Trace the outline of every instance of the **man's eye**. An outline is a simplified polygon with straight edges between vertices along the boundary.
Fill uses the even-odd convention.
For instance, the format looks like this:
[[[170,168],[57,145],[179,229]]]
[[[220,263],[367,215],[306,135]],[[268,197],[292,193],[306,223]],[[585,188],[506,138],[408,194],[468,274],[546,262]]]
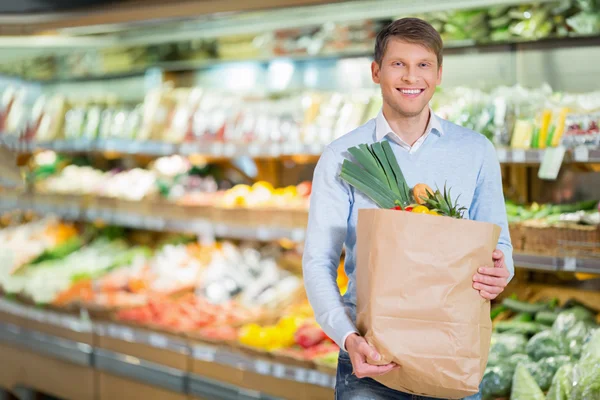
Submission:
[[[401,62],[394,62],[393,65],[396,66],[401,66],[404,64]]]
[[[429,67],[429,64],[428,63],[422,63],[419,65],[423,68],[425,68]]]

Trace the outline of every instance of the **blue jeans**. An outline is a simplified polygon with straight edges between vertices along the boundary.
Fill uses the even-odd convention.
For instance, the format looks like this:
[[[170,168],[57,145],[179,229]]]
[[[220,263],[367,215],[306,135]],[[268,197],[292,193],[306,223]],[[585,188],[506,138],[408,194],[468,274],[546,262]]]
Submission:
[[[370,378],[365,378],[359,379],[353,373],[353,368],[348,353],[342,350],[339,355],[336,379],[335,396],[335,400],[441,400],[400,392],[389,388]],[[462,400],[481,400],[481,395],[477,394]]]

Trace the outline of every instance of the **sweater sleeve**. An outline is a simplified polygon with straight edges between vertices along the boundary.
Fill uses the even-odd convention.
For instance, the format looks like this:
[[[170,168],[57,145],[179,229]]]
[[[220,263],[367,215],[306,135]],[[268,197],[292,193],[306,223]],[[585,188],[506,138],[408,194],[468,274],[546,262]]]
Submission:
[[[509,231],[502,182],[501,170],[495,149],[492,143],[486,140],[483,155],[483,159],[479,174],[472,204],[470,210],[470,219],[493,223],[501,227],[501,234],[498,243],[497,248],[504,253],[506,266],[510,273],[509,282],[514,275],[513,249]]]
[[[339,177],[340,162],[333,150],[327,148],[321,157],[315,169],[310,203],[309,218],[303,258],[303,271],[306,291],[317,321],[327,335],[331,338],[343,349],[346,337],[357,330],[345,308],[337,284],[337,271],[344,241],[347,233],[350,210],[350,189]]]

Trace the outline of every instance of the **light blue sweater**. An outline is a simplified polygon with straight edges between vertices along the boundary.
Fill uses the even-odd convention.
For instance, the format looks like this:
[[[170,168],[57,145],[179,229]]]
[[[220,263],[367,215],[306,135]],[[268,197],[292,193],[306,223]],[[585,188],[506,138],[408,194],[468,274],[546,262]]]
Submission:
[[[303,266],[305,285],[309,300],[315,312],[317,321],[325,332],[342,348],[347,335],[356,331],[355,321],[356,287],[355,276],[357,211],[362,208],[377,208],[373,201],[338,178],[343,159],[348,157],[347,148],[376,141],[376,124],[374,119],[330,144],[321,156],[314,173],[307,234],[304,251]],[[434,129],[419,149],[411,154],[387,137],[383,139],[390,142],[408,184],[411,188],[417,183],[425,183],[432,187],[443,188],[445,182],[452,190],[453,197],[460,194],[459,204],[467,208],[464,216],[470,219],[495,223],[502,228],[498,246],[504,253],[511,278],[515,274],[503,193],[500,167],[494,147],[490,141],[482,135],[451,123],[432,114],[433,118],[438,118],[441,129]],[[342,299],[336,284],[336,272],[344,243],[346,247],[345,270],[349,278],[348,290]]]

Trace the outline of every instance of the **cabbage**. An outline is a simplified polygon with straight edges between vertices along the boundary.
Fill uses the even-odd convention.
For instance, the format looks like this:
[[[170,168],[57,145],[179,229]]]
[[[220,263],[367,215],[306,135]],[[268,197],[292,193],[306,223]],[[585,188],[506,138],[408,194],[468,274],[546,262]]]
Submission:
[[[526,352],[533,360],[537,361],[549,357],[568,354],[568,350],[565,345],[565,343],[561,336],[552,330],[547,330],[537,334],[530,339],[526,346]]]

